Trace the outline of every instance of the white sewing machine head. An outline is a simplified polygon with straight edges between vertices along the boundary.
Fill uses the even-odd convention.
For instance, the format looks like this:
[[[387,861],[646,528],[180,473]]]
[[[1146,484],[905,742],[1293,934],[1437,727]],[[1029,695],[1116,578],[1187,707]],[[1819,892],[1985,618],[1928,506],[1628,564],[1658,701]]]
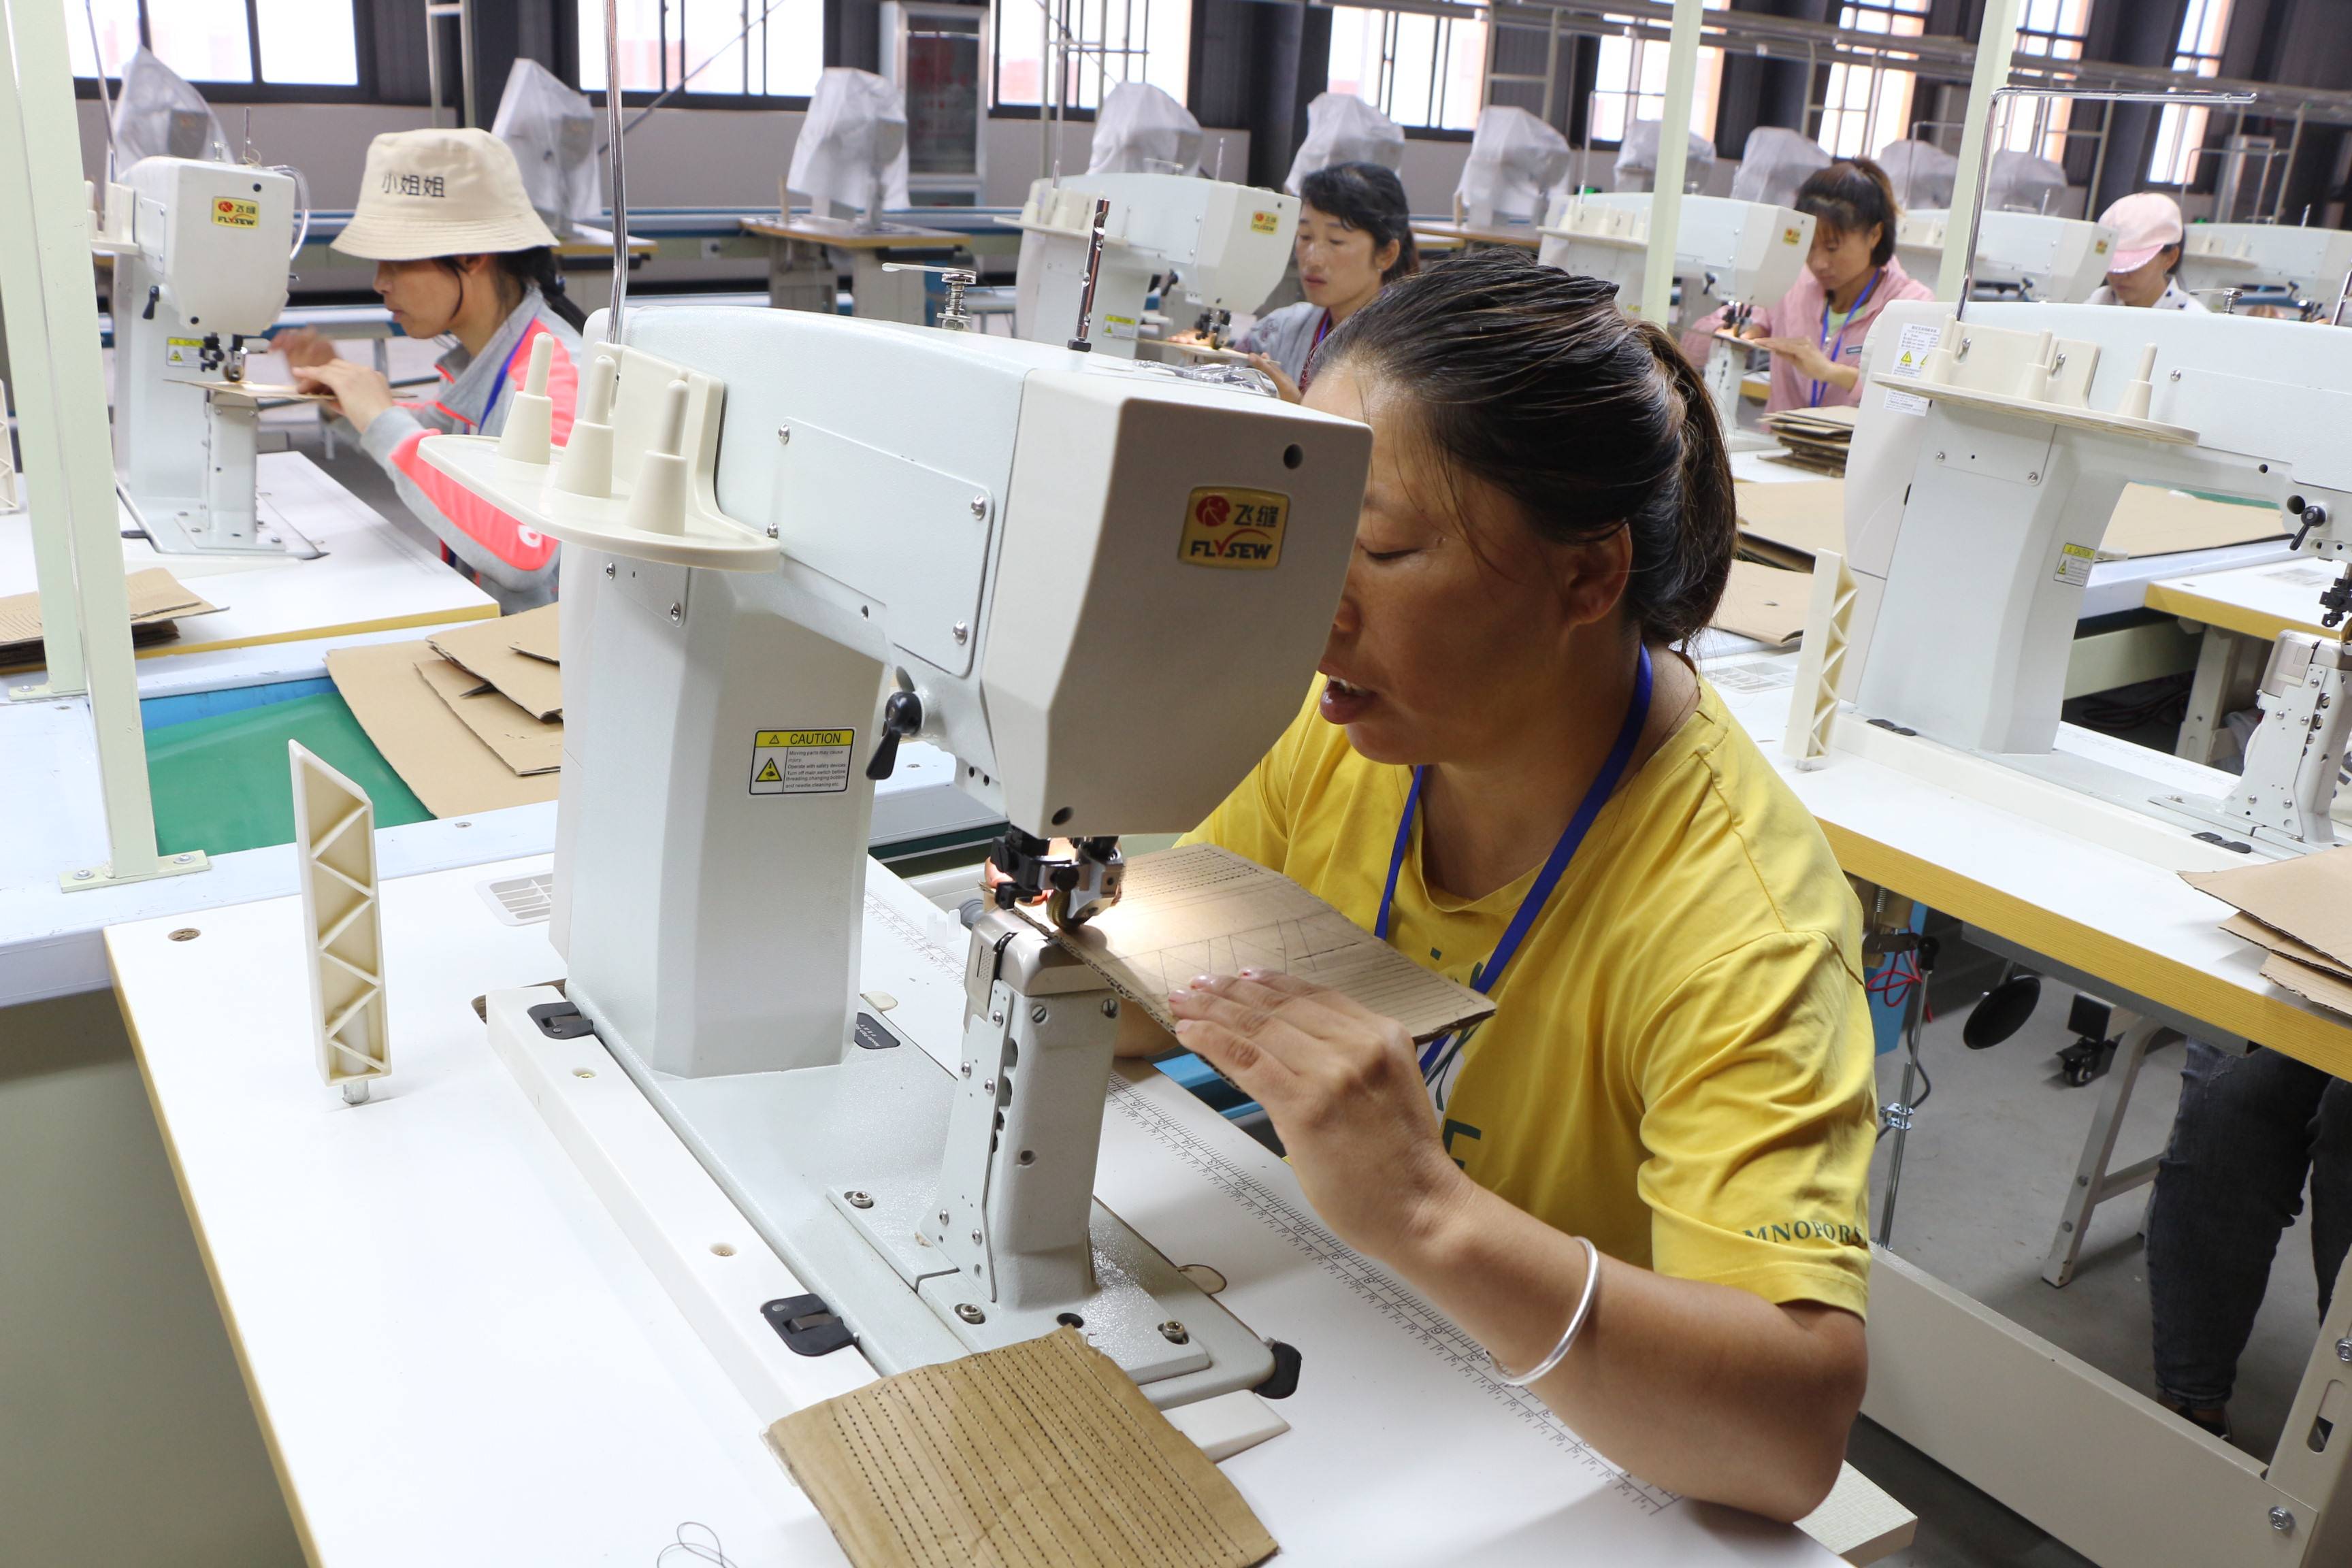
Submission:
[[[2116,231],[2098,223],[2037,213],[1987,209],[1980,214],[1975,261],[1971,275],[1975,288],[2014,289],[2025,300],[2066,303],[2085,301],[2105,282]],[[1906,271],[1916,278],[1933,280],[1940,268],[1948,237],[1949,212],[1938,209],[1906,211],[1897,220],[1896,251]]]
[[[205,390],[243,379],[245,341],[268,331],[286,304],[294,221],[295,182],[283,172],[235,164],[155,156],[132,164],[120,181],[128,192],[129,233],[100,237],[99,248],[115,253],[112,313],[117,340],[117,447],[127,494],[159,551],[169,552],[268,552],[283,545],[258,533],[255,513],[255,403],[234,393]],[[121,197],[110,192],[110,214],[123,212]]]
[[[1017,223],[1024,232],[1017,275],[1016,331],[1024,339],[1061,345],[1076,333],[1097,203],[1108,201],[1097,288],[1086,337],[1099,351],[1131,359],[1152,279],[1174,275],[1162,308],[1176,319],[1179,300],[1199,311],[1221,315],[1256,310],[1279,282],[1290,259],[1300,205],[1296,195],[1187,175],[1147,173],[1103,173],[1034,181]]]
[[[2183,288],[2206,297],[2204,302],[2216,310],[2235,300],[2221,293],[2231,289],[2246,293],[2282,292],[2288,305],[2308,318],[2320,316],[2343,298],[2348,276],[2352,276],[2352,231],[2252,223],[2198,224],[2187,227],[2177,273]]]
[[[1982,304],[1957,321],[1944,303],[1899,302],[1882,314],[1871,339],[1846,489],[1846,536],[1857,588],[1848,692],[1864,718],[2037,772],[2058,737],[2065,677],[2084,589],[2123,487],[2138,481],[2268,501],[2301,550],[2343,559],[2352,552],[2352,451],[2342,437],[2352,410],[2352,335],[2281,321],[2080,305]],[[2289,813],[2292,826],[2236,810],[2232,826],[2295,834],[2315,831],[2310,816]],[[2332,794],[2340,742],[2309,783]]]
[[[1815,228],[1814,217],[1791,208],[1729,198],[1687,195],[1681,199],[1675,272],[1682,289],[1675,321],[1684,327],[1724,305],[1761,305],[1781,300],[1802,275]],[[1542,226],[1539,258],[1545,265],[1619,283],[1619,301],[1628,311],[1640,310],[1653,197],[1648,192],[1560,195],[1553,200]]]

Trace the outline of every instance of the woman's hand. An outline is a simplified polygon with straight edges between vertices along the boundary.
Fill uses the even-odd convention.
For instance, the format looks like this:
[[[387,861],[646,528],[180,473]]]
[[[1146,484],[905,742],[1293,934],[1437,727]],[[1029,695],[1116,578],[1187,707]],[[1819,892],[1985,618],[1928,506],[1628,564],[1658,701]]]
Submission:
[[[1265,374],[1272,379],[1282,400],[1296,404],[1303,403],[1303,393],[1295,381],[1282,370],[1276,363],[1265,353],[1252,353],[1247,356],[1249,364]]]
[[[323,391],[331,395],[330,412],[340,414],[363,435],[374,419],[393,407],[395,403],[388,379],[373,369],[332,358],[322,363],[295,366],[296,384],[306,390]]]
[[[1244,970],[1240,976],[1199,979],[1170,998],[1180,1044],[1200,1055],[1266,1110],[1304,1191],[1318,1215],[1352,1247],[1390,1261],[1465,1200],[1471,1184],[1445,1153],[1412,1040],[1402,1026],[1345,996],[1291,975]]]
[[[311,328],[293,328],[277,334],[269,340],[271,349],[284,357],[290,367],[298,370],[325,364],[338,358],[331,339]]]
[[[1818,381],[1833,380],[1836,367],[1817,343],[1805,339],[1781,336],[1766,336],[1758,340],[1759,345],[1777,356],[1790,360],[1801,375]]]

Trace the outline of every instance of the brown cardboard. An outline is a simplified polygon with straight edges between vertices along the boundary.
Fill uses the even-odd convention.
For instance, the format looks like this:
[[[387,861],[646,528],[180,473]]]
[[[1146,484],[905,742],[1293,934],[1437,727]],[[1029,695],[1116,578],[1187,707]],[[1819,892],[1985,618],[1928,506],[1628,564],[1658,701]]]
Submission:
[[[554,613],[556,606],[549,605],[543,620],[537,610],[495,622],[508,631],[512,651],[551,664],[560,663],[559,625]]]
[[[930,1568],[937,1564],[988,1563],[994,1568],[1249,1568],[1275,1553],[1277,1545],[1232,1483],[1147,1400],[1125,1372],[1067,1327],[1045,1336],[894,1375],[785,1416],[768,1428],[767,1440],[825,1521],[854,1568]]]
[[[562,765],[562,724],[539,720],[459,666],[439,658],[419,661],[415,668],[425,683],[498,759],[520,776],[552,773]]]
[[[1790,645],[1801,639],[1810,604],[1812,579],[1810,572],[1796,572],[1748,561],[1735,561],[1712,624],[1717,627],[1779,647]]]
[[[2313,1002],[2340,1014],[2352,1016],[2352,982],[2335,971],[2316,968],[2298,962],[2282,953],[2273,952],[2263,964],[2262,976]]]
[[[2101,555],[2118,558],[2158,555],[2283,537],[2279,516],[2274,509],[2212,500],[2188,492],[2144,484],[2127,484],[2119,497],[2100,547]]]
[[[556,799],[560,773],[518,775],[499,758],[419,677],[420,665],[446,663],[425,642],[416,641],[336,648],[326,657],[329,674],[371,741],[402,779],[437,818]]]
[[[2266,925],[2241,910],[2221,923],[2221,930],[2261,947],[2268,952],[2315,969],[2333,972],[2348,984],[2352,984],[2352,968],[2334,960],[2321,951]]]
[[[1291,973],[1345,994],[1377,1014],[1398,1021],[1423,1042],[1493,1015],[1495,1005],[1485,996],[1421,966],[1297,883],[1218,847],[1204,844],[1173,847],[1138,857],[1127,868],[1121,901],[1075,932],[1055,928],[1043,909],[1019,910],[1172,1033],[1175,1023],[1166,998],[1198,974],[1235,974],[1243,966]]]
[[[557,606],[551,604],[519,616],[478,621],[436,633],[429,640],[436,651],[497,689],[502,695],[540,721],[560,718],[562,707],[561,668],[554,662],[524,655],[516,644],[519,635],[538,643],[541,636],[536,624],[544,621],[543,641],[551,647],[555,639]],[[520,627],[524,622],[535,623],[532,627]]]
[[[133,635],[145,641],[176,634],[163,624],[194,616],[216,613],[219,609],[180,583],[168,569],[157,567],[129,574],[125,583]],[[38,657],[42,628],[38,592],[0,597],[0,662],[13,662],[17,656]]]
[[[2338,964],[2352,965],[2352,847],[2345,847],[2274,862],[2258,863],[2220,871],[2181,873],[2189,884],[2232,906],[2271,928],[2313,948]]]
[[[1735,484],[1735,498],[1742,545],[1784,566],[1809,571],[1817,551],[1845,552],[1843,488],[1843,479]]]

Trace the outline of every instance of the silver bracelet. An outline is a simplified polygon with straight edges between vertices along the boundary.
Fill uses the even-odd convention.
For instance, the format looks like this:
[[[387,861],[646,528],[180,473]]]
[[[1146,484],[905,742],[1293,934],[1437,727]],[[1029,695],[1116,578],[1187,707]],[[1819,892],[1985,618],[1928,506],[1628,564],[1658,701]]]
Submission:
[[[1489,1352],[1487,1357],[1492,1373],[1507,1386],[1526,1387],[1552,1372],[1565,1358],[1588,1319],[1597,1290],[1600,1256],[1592,1241],[1579,1236],[1576,1239],[1585,1249],[1588,1264],[1587,1276],[1576,1308],[1562,1335],[1546,1357],[1525,1373],[1513,1374],[1506,1371]]]

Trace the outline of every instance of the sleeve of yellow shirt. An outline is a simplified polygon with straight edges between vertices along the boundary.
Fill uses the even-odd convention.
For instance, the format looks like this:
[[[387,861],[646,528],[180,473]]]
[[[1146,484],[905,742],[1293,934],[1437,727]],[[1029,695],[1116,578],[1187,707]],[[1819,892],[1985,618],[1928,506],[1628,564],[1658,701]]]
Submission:
[[[1868,1298],[1867,1174],[1876,1130],[1872,1043],[1865,994],[1824,933],[1798,931],[1761,937],[1704,965],[1685,981],[1650,1023],[1650,1038],[1633,1058],[1643,1063],[1640,1191],[1652,1214],[1653,1265],[1660,1273],[1740,1287],[1777,1302],[1813,1300],[1863,1313]]]
[[[1276,743],[1206,820],[1180,840],[1180,844],[1213,843],[1265,868],[1283,870],[1289,847],[1293,785],[1308,726],[1322,722],[1315,710],[1324,684],[1318,676],[1310,687],[1304,707]]]

